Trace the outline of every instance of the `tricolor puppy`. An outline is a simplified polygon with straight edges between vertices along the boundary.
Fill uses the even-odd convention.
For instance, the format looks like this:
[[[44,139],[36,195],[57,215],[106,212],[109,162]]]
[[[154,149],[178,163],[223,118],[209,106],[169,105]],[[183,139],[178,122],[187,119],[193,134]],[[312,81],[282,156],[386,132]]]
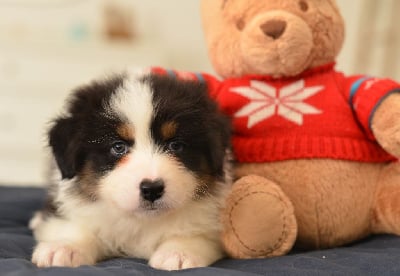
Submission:
[[[38,243],[33,253],[32,261],[40,267],[91,265],[102,259],[120,256],[147,258],[151,267],[172,270],[209,265],[223,256],[220,240],[219,212],[231,182],[229,170],[229,144],[230,128],[228,120],[219,112],[215,103],[208,98],[205,85],[188,81],[181,81],[164,76],[151,75],[131,76],[123,74],[109,79],[91,83],[76,90],[67,104],[67,111],[55,120],[49,132],[49,143],[60,172],[60,180],[49,189],[49,200],[46,208],[30,222]]]

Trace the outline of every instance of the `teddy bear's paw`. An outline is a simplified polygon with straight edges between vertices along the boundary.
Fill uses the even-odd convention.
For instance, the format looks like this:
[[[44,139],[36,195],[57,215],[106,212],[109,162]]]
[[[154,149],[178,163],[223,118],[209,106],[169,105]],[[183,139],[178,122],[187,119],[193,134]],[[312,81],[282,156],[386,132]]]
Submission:
[[[400,156],[400,113],[399,116],[398,122],[393,122],[393,125],[389,126],[385,128],[382,127],[381,129],[377,128],[375,128],[375,136],[378,142],[386,152],[390,153],[390,154],[399,158]]]
[[[392,93],[384,99],[378,107],[374,114],[372,118],[371,124],[371,128],[374,135],[377,141],[387,152],[396,157],[400,157],[400,93]]]
[[[94,264],[94,258],[88,254],[83,254],[83,252],[77,248],[73,246],[63,244],[55,243],[50,243],[40,242],[36,248],[33,253],[32,262],[36,264],[39,267],[64,266],[62,267],[77,267],[81,265],[89,265]]]
[[[222,215],[223,225],[223,241],[225,248],[229,255],[236,258],[252,258],[276,256],[282,255],[288,252],[293,245],[297,234],[297,225],[292,204],[288,198],[283,192],[278,185],[264,178],[257,176],[247,176],[240,179],[235,183],[232,191],[227,200],[227,205]]]

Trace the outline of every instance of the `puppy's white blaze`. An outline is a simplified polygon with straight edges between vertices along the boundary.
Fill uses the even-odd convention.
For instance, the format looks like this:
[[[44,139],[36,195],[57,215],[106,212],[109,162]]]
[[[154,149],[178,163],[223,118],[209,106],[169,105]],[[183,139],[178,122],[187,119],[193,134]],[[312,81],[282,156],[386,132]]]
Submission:
[[[151,89],[148,85],[141,82],[135,79],[126,79],[124,82],[122,87],[117,90],[110,101],[109,109],[110,109],[111,113],[117,113],[122,118],[126,119],[133,126],[135,135],[135,147],[143,147],[154,148],[151,142],[150,135],[150,126],[154,113],[153,103],[152,101],[153,97]]]

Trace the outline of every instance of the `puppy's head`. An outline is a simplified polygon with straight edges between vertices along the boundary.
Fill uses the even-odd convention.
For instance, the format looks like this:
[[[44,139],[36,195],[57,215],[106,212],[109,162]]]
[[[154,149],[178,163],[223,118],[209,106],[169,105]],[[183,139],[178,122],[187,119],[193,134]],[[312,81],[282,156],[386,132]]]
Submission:
[[[132,77],[121,75],[85,86],[76,90],[68,103],[67,113],[56,119],[49,133],[49,142],[63,179],[73,179],[67,193],[81,197],[85,200],[92,201],[104,200],[113,203],[116,207],[129,212],[140,212],[174,210],[181,207],[191,200],[196,200],[217,193],[221,182],[225,179],[224,167],[229,141],[230,130],[228,121],[218,110],[215,103],[208,98],[206,86],[200,83],[173,79],[165,76],[150,75],[139,77]]]

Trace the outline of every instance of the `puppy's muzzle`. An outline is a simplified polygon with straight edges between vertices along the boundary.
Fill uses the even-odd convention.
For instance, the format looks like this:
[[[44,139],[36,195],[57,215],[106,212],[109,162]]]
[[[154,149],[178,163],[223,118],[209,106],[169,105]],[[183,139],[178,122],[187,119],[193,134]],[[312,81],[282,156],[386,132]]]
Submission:
[[[141,196],[144,200],[148,201],[153,202],[159,199],[163,196],[165,187],[164,182],[162,179],[158,179],[154,180],[144,179],[140,184],[140,190]]]

